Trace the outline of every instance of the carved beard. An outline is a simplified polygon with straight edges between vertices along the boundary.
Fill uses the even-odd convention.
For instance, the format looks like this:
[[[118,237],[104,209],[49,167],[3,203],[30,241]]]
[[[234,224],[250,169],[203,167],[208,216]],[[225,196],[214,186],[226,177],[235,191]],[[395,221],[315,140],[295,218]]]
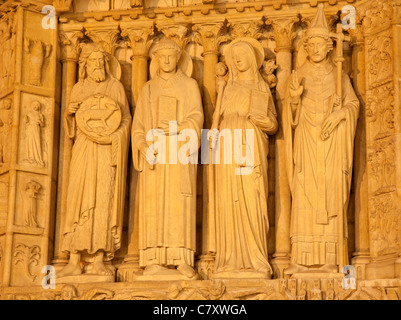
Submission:
[[[104,68],[99,68],[101,69],[94,69],[90,74],[90,79],[91,77],[94,81],[99,82],[105,81],[106,77]]]

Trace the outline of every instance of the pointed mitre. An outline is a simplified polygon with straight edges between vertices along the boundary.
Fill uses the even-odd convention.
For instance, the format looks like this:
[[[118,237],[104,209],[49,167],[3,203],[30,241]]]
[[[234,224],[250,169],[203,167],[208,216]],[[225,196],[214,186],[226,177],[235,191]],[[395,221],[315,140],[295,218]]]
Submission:
[[[318,36],[322,37],[327,38],[330,36],[330,32],[324,10],[324,6],[321,2],[318,7],[318,11],[306,33],[307,38],[313,37],[314,36]]]

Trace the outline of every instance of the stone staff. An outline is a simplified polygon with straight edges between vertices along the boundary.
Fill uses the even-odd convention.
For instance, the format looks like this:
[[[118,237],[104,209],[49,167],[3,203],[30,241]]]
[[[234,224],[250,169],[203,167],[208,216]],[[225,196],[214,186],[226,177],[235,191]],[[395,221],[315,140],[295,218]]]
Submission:
[[[335,61],[337,68],[337,77],[336,94],[336,98],[331,105],[328,115],[331,113],[335,104],[340,106],[340,110],[342,107],[342,81],[343,63],[345,60],[343,54],[343,41],[351,41],[351,38],[349,36],[345,36],[342,31],[342,25],[340,22],[337,26],[336,33],[332,33],[330,36],[336,41],[336,56]],[[338,245],[338,250],[339,258],[338,256],[339,269],[339,273],[342,273],[343,268],[345,259],[344,244],[344,214],[338,217],[338,238],[339,236]]]
[[[216,66],[216,75],[218,78],[218,90],[216,107],[213,116],[211,129],[209,133],[212,139],[209,145],[210,150],[209,157],[209,221],[208,235],[209,243],[209,251],[215,252],[215,200],[211,201],[215,196],[214,172],[213,159],[213,151],[215,148],[219,132],[218,129],[220,117],[222,100],[225,86],[226,86],[226,82],[224,78],[227,72],[227,68],[224,63],[218,63]]]

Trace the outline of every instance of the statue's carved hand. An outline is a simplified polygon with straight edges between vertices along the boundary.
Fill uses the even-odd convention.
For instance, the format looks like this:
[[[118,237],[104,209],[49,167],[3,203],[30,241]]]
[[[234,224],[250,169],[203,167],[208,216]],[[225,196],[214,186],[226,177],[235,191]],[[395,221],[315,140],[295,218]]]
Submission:
[[[217,129],[211,129],[208,133],[208,139],[210,139],[211,137],[212,149],[214,149],[217,143],[219,136],[219,130]]]
[[[72,115],[76,113],[79,108],[81,103],[79,102],[72,102],[74,103],[70,103],[67,109],[67,113],[68,115]]]
[[[154,145],[149,146],[145,143],[143,143],[140,148],[140,151],[145,160],[150,164],[155,164],[157,159],[157,150],[154,149]]]
[[[169,121],[167,120],[162,120],[161,122],[163,125],[164,126],[157,128],[163,130],[164,134],[168,136],[176,135],[178,134],[180,130],[180,126],[170,126]]]
[[[302,95],[304,88],[302,85],[301,86],[298,79],[298,75],[297,71],[293,70],[292,75],[292,81],[290,85],[290,94],[291,96],[294,100],[299,98]]]
[[[338,126],[341,121],[346,119],[346,115],[345,110],[341,109],[330,114],[323,123],[322,125],[322,129],[321,136],[322,140],[326,140],[337,126]]]

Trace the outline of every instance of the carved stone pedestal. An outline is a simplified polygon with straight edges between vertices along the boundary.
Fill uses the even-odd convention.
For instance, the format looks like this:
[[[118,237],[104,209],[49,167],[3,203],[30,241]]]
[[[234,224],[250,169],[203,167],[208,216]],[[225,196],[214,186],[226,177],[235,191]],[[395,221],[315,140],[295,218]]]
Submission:
[[[192,278],[188,278],[185,276],[177,272],[176,274],[156,275],[136,275],[134,278],[135,281],[181,281],[179,280],[188,281],[199,280],[200,276],[197,274],[193,277]]]
[[[353,258],[352,259],[352,265],[355,267],[356,273],[357,278],[362,280],[366,279],[366,266],[370,261],[370,259],[369,252],[360,252],[356,254],[355,253]]]
[[[75,284],[94,283],[107,283],[114,282],[115,280],[115,276],[113,275],[106,276],[98,275],[90,275],[84,274],[86,275],[65,276],[67,277],[57,278],[56,281],[57,283],[64,284]]]
[[[123,282],[131,282],[135,280],[138,275],[142,274],[142,271],[139,266],[139,261],[137,260],[127,261],[127,259],[125,259],[124,263],[118,267],[117,274],[117,280]]]
[[[338,273],[331,273],[315,271],[308,271],[304,272],[301,272],[292,274],[289,279],[306,279],[310,280],[319,279],[337,279],[341,280],[344,276],[344,274]]]
[[[280,278],[284,278],[284,271],[290,264],[290,257],[286,254],[274,254],[273,257],[272,262],[271,264],[273,269],[274,275],[274,277]]]
[[[381,279],[387,279],[394,278],[396,273],[396,269],[399,269],[399,264],[395,261],[399,260],[397,254],[389,255],[372,259],[372,262],[366,265],[366,280]]]
[[[266,280],[264,279],[270,279],[269,275],[265,274],[267,273],[252,271],[229,271],[225,272],[211,273],[210,279],[260,279]]]

